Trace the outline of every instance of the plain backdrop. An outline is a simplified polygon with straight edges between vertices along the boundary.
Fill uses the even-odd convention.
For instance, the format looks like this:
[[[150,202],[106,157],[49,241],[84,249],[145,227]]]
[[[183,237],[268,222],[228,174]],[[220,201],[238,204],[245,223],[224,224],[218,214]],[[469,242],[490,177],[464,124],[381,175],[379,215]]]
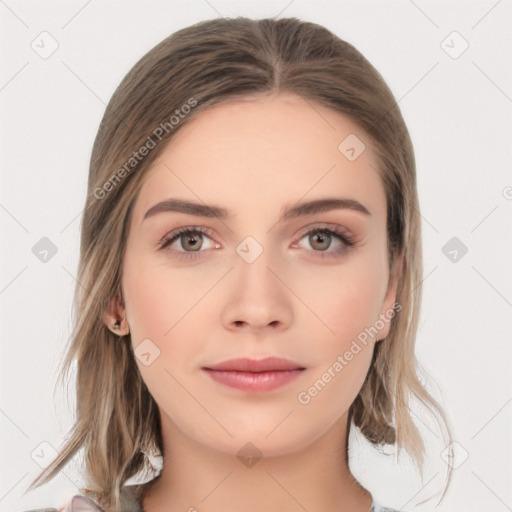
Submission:
[[[416,353],[430,378],[428,385],[449,414],[455,437],[453,485],[441,507],[435,508],[436,499],[416,507],[421,500],[442,490],[447,462],[446,448],[433,420],[412,406],[415,421],[426,439],[429,461],[422,481],[407,457],[377,453],[356,430],[351,433],[350,467],[358,479],[383,505],[406,510],[465,512],[512,510],[512,390],[511,381],[512,285],[512,176],[511,171],[512,55],[512,5],[510,0],[431,2],[423,0],[378,1],[324,1],[276,0],[259,2],[215,0],[121,2],[92,0],[49,2],[2,0],[0,4],[2,42],[0,80],[2,139],[0,210],[3,256],[0,280],[1,325],[0,478],[0,511],[11,512],[58,505],[78,488],[80,473],[76,463],[46,486],[24,496],[27,486],[63,440],[73,421],[73,388],[53,392],[60,361],[71,326],[71,302],[78,260],[79,232],[91,147],[106,104],[122,78],[140,57],[172,32],[201,20],[220,16],[295,17],[322,24],[358,48],[383,75],[399,103],[413,141],[416,155],[424,248],[424,291]],[[46,244],[53,243],[55,254],[44,263],[37,256],[38,244]],[[289,511],[299,509],[293,501]]]

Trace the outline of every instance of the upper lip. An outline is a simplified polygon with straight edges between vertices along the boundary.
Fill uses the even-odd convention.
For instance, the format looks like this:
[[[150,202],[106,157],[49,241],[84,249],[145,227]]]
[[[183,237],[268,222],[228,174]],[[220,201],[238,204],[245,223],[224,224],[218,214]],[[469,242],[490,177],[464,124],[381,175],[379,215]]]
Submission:
[[[277,371],[304,369],[301,365],[290,360],[277,357],[269,357],[257,360],[246,358],[230,359],[215,365],[203,367],[205,369],[224,371],[260,372]]]

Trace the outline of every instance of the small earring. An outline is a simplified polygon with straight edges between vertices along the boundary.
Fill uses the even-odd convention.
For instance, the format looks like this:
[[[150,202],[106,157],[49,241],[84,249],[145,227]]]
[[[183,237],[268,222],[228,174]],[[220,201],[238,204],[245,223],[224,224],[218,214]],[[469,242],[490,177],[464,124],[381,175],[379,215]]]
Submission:
[[[121,320],[116,320],[114,323],[110,324],[106,324],[107,327],[110,331],[119,336],[122,337],[128,334],[130,331],[128,326],[126,326],[128,332],[124,332],[126,328],[122,328],[123,321]]]
[[[121,322],[118,320],[117,320],[110,326],[108,326],[108,329],[115,334],[119,336],[120,336],[120,331],[119,333],[121,326]]]

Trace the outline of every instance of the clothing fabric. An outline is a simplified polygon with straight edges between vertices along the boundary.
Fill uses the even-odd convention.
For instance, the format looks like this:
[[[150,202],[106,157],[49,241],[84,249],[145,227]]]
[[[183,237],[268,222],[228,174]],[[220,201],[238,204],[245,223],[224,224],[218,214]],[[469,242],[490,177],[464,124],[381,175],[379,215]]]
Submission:
[[[106,512],[100,496],[93,493],[84,491],[76,494],[70,498],[63,508],[46,508],[30,510],[24,512]],[[143,512],[137,497],[137,493],[139,486],[136,485],[124,486],[122,494],[123,512]],[[372,495],[372,507],[369,512],[402,512],[397,510],[381,506]]]

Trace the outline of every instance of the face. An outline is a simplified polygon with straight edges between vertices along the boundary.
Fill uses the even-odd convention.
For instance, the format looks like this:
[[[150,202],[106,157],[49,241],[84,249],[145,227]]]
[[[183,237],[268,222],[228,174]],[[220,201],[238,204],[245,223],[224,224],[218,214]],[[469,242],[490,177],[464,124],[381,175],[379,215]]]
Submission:
[[[282,94],[238,101],[205,110],[181,129],[154,163],[134,205],[123,268],[122,287],[125,314],[142,377],[160,409],[164,429],[175,429],[203,445],[234,454],[249,440],[268,456],[296,452],[320,437],[342,419],[360,390],[369,367],[375,342],[388,334],[396,284],[388,272],[385,194],[368,136],[355,124],[342,115],[293,95]],[[291,360],[293,369],[256,373],[206,370],[227,360],[242,358],[261,360],[270,356]],[[184,202],[191,202],[211,210],[199,212]],[[358,157],[361,146],[354,145],[354,135],[367,146]],[[318,202],[326,199],[343,200],[336,203]]]

